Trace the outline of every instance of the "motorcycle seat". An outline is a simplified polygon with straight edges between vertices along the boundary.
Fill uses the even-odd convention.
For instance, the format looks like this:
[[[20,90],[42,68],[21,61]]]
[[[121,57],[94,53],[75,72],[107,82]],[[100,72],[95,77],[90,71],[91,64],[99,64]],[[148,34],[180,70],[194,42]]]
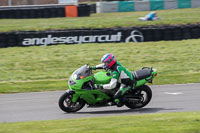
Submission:
[[[136,80],[139,80],[144,79],[150,76],[151,75],[151,71],[153,70],[150,69],[144,69],[140,70],[137,70],[133,72],[133,75]]]

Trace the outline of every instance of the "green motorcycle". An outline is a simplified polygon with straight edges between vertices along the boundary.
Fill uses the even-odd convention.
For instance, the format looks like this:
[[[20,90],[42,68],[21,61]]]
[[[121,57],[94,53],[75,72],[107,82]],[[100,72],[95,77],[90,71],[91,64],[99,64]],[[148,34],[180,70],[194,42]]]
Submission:
[[[92,70],[88,65],[84,65],[75,71],[71,76],[68,83],[69,85],[69,89],[60,97],[59,101],[59,105],[60,109],[67,113],[74,112],[81,110],[85,105],[86,104],[90,107],[99,107],[112,106],[116,106],[116,105],[113,101],[113,96],[118,89],[119,89],[119,84],[115,89],[109,90],[107,90],[95,89],[95,84],[108,84],[110,81],[112,77],[111,76],[111,72],[107,71],[100,71],[94,74],[93,75]],[[141,108],[147,105],[150,101],[152,97],[152,92],[149,86],[145,85],[147,83],[152,83],[153,78],[157,76],[157,74],[156,70],[151,67],[145,67],[140,70],[134,71],[133,74],[135,78],[136,82],[135,88],[130,90],[125,94],[124,95],[123,100],[125,105],[129,108],[133,109],[137,108]]]

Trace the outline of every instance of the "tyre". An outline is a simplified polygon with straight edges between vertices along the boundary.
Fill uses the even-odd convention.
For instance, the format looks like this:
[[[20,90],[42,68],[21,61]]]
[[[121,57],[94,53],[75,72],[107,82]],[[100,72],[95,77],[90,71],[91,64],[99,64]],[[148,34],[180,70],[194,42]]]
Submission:
[[[127,100],[129,101],[124,104],[129,108],[133,109],[137,108],[141,108],[147,105],[151,100],[152,96],[152,92],[149,86],[145,85],[144,85],[140,87],[135,90],[134,93],[133,97],[131,97]]]
[[[70,93],[67,92],[63,94],[60,98],[58,103],[61,110],[63,110],[63,111],[68,113],[75,112],[76,112],[83,108],[85,104],[85,101],[81,99],[78,99],[77,102],[73,103],[72,101],[73,95],[74,94]]]

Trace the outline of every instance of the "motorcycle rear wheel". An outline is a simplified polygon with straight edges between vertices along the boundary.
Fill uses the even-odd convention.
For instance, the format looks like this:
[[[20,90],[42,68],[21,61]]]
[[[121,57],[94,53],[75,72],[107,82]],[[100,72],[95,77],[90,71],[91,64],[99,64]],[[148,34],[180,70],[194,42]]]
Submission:
[[[63,94],[60,98],[58,103],[61,110],[63,110],[63,111],[68,113],[80,111],[78,110],[82,109],[85,105],[85,101],[81,99],[78,99],[78,101],[74,103],[72,101],[73,95],[74,94],[70,93],[67,92]]]
[[[147,105],[151,100],[152,96],[152,92],[150,87],[146,85],[144,85],[140,87],[135,90],[137,92],[134,92],[139,94],[136,94],[132,97],[139,95],[141,96],[142,94],[142,98],[140,102],[136,103],[130,102],[130,99],[128,103],[127,101],[125,104],[127,107],[132,109],[141,108]]]

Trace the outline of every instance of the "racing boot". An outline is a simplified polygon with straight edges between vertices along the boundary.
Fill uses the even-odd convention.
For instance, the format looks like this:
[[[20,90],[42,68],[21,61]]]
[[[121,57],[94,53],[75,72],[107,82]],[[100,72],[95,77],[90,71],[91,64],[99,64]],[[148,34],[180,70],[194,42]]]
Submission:
[[[117,105],[117,107],[122,107],[124,105],[123,98],[121,90],[118,90],[114,96],[114,101]]]

